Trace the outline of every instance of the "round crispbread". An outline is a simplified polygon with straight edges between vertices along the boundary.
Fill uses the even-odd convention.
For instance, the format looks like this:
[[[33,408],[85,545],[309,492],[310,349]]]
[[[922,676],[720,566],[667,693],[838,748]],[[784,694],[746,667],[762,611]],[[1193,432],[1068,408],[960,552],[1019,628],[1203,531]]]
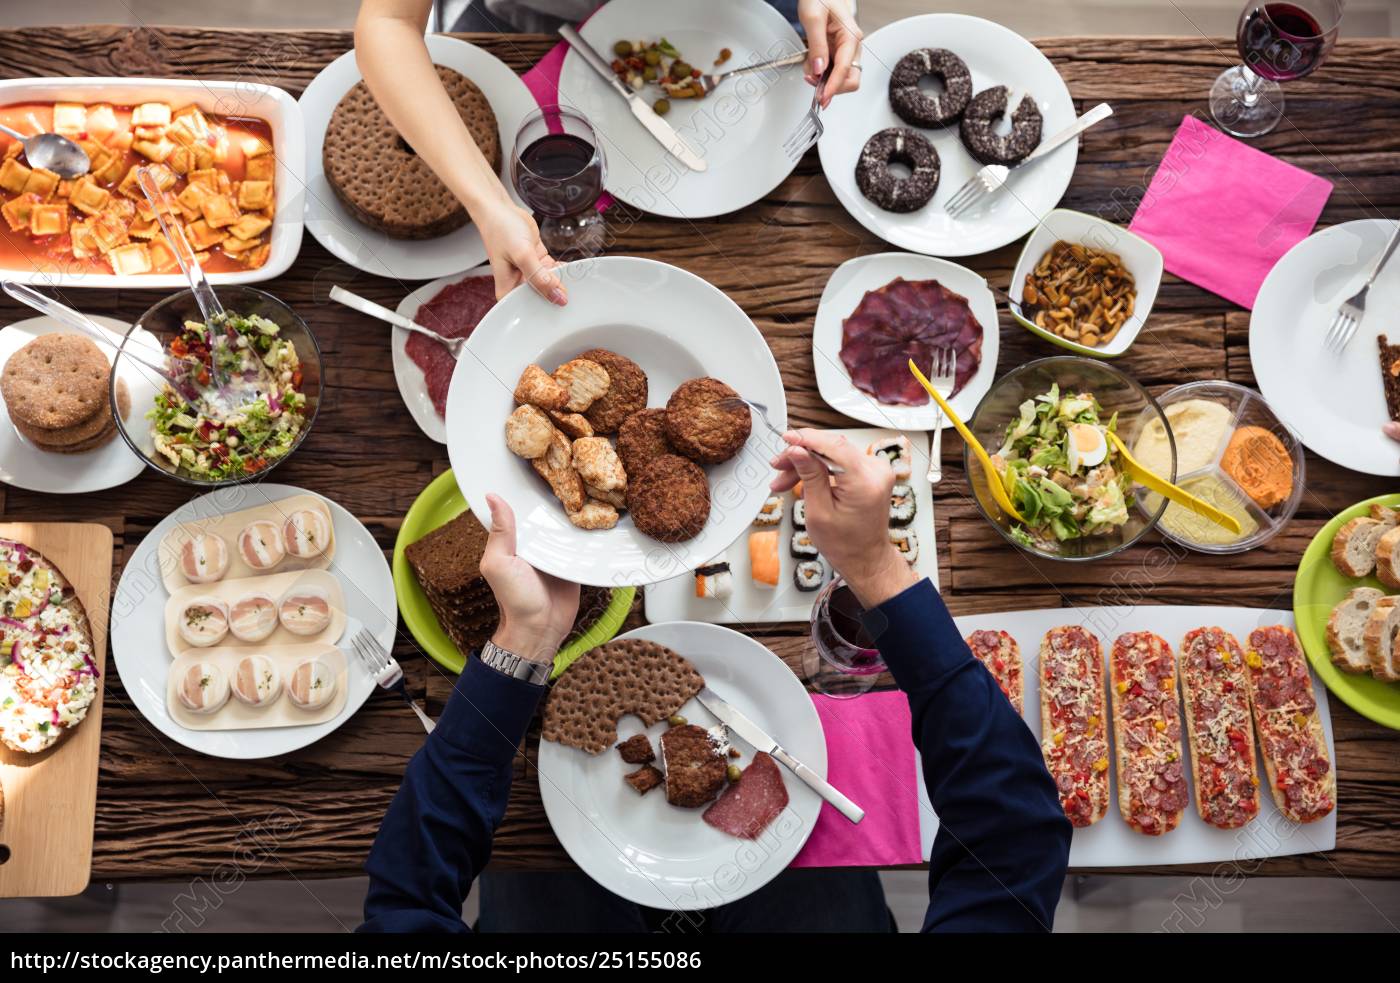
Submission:
[[[94,342],[80,335],[53,333],[39,336],[22,347],[9,358],[0,377],[0,388],[10,416],[17,423],[41,430],[59,430],[74,427],[91,419],[108,405],[110,363]]]
[[[116,423],[111,412],[110,404],[106,404],[88,420],[72,427],[49,430],[31,427],[19,421],[14,421],[19,432],[38,448],[47,452],[70,454],[82,453],[106,445],[116,434]],[[124,380],[118,380],[117,391],[118,410],[124,420],[130,409],[130,395]]]
[[[542,738],[597,755],[617,743],[617,721],[624,715],[635,714],[649,727],[671,716],[703,687],[704,679],[686,659],[667,647],[640,639],[622,639],[593,648],[574,662],[555,684],[545,705]]]

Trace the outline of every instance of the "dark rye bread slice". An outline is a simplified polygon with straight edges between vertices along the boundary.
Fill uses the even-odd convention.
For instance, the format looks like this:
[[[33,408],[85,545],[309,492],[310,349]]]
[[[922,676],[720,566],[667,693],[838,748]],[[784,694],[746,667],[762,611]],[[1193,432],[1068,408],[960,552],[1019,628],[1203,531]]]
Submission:
[[[1391,345],[1383,332],[1378,337],[1379,353],[1384,393],[1390,419],[1400,421],[1400,345]]]
[[[405,551],[405,556],[426,593],[442,596],[459,594],[481,584],[480,562],[485,550],[488,531],[472,512],[465,512],[410,544]]]
[[[328,124],[323,144],[323,170],[329,184],[343,205],[361,222],[393,238],[422,239],[438,237],[461,227],[469,220],[465,210],[453,194],[403,140],[361,80],[340,100]],[[497,120],[486,97],[473,82],[451,69],[435,65],[439,79],[471,135],[494,170],[500,171],[501,145]]]

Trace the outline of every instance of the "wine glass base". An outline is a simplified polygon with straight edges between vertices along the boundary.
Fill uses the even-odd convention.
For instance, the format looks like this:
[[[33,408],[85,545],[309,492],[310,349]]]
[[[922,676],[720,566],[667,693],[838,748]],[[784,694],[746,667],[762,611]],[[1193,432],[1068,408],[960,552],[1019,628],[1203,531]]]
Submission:
[[[1213,84],[1210,95],[1210,108],[1212,117],[1222,130],[1236,136],[1248,138],[1261,136],[1272,131],[1282,119],[1284,99],[1281,87],[1275,82],[1255,76],[1243,66],[1236,66],[1220,74]],[[1251,81],[1256,87],[1251,90]]]
[[[880,673],[859,674],[841,671],[821,657],[815,646],[808,645],[803,657],[803,678],[818,692],[835,699],[848,699],[871,691],[880,677]]]
[[[585,214],[563,218],[542,218],[539,222],[541,241],[554,259],[561,262],[595,257],[603,253],[606,246],[606,223],[601,213],[591,210]]]

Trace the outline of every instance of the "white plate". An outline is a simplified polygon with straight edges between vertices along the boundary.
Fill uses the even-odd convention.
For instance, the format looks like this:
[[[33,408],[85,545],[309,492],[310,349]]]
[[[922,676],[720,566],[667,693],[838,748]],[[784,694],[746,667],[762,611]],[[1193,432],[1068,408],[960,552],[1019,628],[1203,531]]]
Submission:
[[[671,100],[671,111],[663,117],[707,164],[706,172],[693,172],[669,154],[632,114],[628,103],[571,49],[566,55],[559,82],[560,103],[582,111],[602,139],[606,160],[605,190],[630,206],[656,215],[693,219],[730,213],[755,202],[776,188],[797,166],[782,150],[782,142],[807,112],[813,94],[800,65],[730,80],[700,100]],[[611,0],[579,29],[583,38],[610,62],[617,40],[650,41],[665,37],[693,66],[706,73],[779,58],[805,49],[796,32],[772,6],[750,0],[710,0],[702,4],[657,3],[652,0]],[[725,46],[733,53],[727,64],[716,69],[712,63]],[[642,92],[648,104],[656,100],[650,91]]]
[[[306,154],[301,107],[282,89],[249,80],[227,81],[92,77],[69,78],[14,79],[0,81],[0,104],[65,101],[134,105],[149,101],[170,102],[175,108],[192,103],[209,113],[265,119],[271,128],[276,165],[274,221],[269,241],[271,249],[266,263],[252,271],[208,273],[212,285],[249,284],[272,279],[286,272],[299,252],[302,235],[302,201]],[[107,288],[186,289],[188,280],[181,273],[124,275],[68,271],[64,266],[27,263],[21,268],[3,270],[3,275],[17,281],[51,288],[72,287]]]
[[[427,390],[425,375],[405,351],[410,331],[390,326],[392,360],[396,382],[405,405],[416,423],[426,436],[442,444],[447,444],[446,422],[437,412]],[[421,306],[430,300],[444,288],[473,276],[492,276],[488,263],[465,272],[448,275],[419,287],[405,297],[396,308],[397,314],[412,320]]]
[[[1367,297],[1367,313],[1350,344],[1338,355],[1324,346],[1327,330],[1340,304],[1358,290],[1394,228],[1393,220],[1350,221],[1313,234],[1289,250],[1270,271],[1259,291],[1250,320],[1249,347],[1252,367],[1260,390],[1272,408],[1308,448],[1335,463],[1359,472],[1385,476],[1400,475],[1400,445],[1384,436],[1380,428],[1388,418],[1376,337],[1386,332],[1392,343],[1400,343],[1400,325],[1389,315],[1400,307],[1400,262],[1393,261],[1379,274]]]
[[[810,836],[821,806],[821,798],[780,764],[790,806],[753,842],[728,836],[703,822],[700,810],[669,806],[660,787],[640,798],[622,779],[632,769],[611,748],[595,756],[543,740],[537,753],[542,802],[554,833],[576,864],[603,887],[626,900],[657,909],[697,910],[735,901],[757,890],[786,868]],[[668,646],[692,662],[712,690],[751,719],[823,778],[827,769],[826,744],[818,715],[800,680],[786,664],[757,641],[726,628],[689,622],[647,625],[618,638],[640,638]],[[656,750],[665,722],[644,731],[638,719],[629,716],[619,724],[620,740],[645,731]],[[691,723],[708,728],[719,721],[693,699],[679,711]],[[735,737],[745,767],[752,759],[753,749]]]
[[[793,495],[787,492],[783,497],[783,518],[779,530],[780,578],[774,590],[757,588],[752,579],[747,543],[750,530],[722,554],[730,564],[733,593],[728,600],[695,597],[693,573],[648,586],[645,590],[645,618],[652,623],[683,620],[725,624],[804,622],[810,620],[812,606],[819,590],[799,592],[792,579],[797,560],[790,555],[790,542],[795,529],[792,520]],[[913,568],[939,585],[932,487],[924,478],[928,468],[928,434],[920,432],[906,433],[914,450],[914,473],[909,482],[916,500],[916,514],[909,527],[918,538],[919,556]],[[875,440],[896,435],[892,431],[868,429],[830,431],[846,437],[854,446],[863,449]],[[822,560],[827,567],[826,583],[833,575],[828,561]]]
[[[353,49],[329,64],[308,85],[300,99],[306,125],[306,224],[313,237],[340,260],[368,273],[400,279],[432,279],[479,264],[487,257],[477,226],[470,222],[449,234],[426,240],[394,239],[359,222],[344,208],[325,178],[322,159],[324,136],[332,114],[340,101],[361,78]],[[534,98],[516,73],[493,55],[469,43],[437,34],[424,38],[434,63],[457,71],[477,85],[490,104],[497,120],[501,150],[500,179],[518,204],[508,171],[514,137],[525,117],[537,108]]]
[[[862,47],[863,78],[859,91],[836,98],[822,116],[825,131],[818,145],[824,173],[844,208],[869,231],[895,245],[928,255],[955,256],[980,254],[1010,243],[1033,229],[1039,219],[1056,206],[1070,183],[1077,157],[1078,141],[1071,141],[1042,160],[1015,173],[989,205],[958,221],[947,215],[942,207],[981,166],[962,146],[957,126],[919,131],[933,143],[941,158],[941,179],[935,196],[921,210],[901,214],[882,210],[866,199],[855,184],[854,167],[867,140],[875,133],[891,126],[909,126],[889,108],[888,81],[897,62],[911,51],[925,47],[947,48],[962,58],[971,72],[974,94],[997,84],[1028,93],[1037,103],[1043,118],[1042,137],[1050,137],[1078,119],[1068,88],[1050,61],[1031,43],[1006,27],[977,17],[954,14],[927,14],[892,23],[865,38]]]
[[[1124,822],[1118,809],[1116,767],[1110,769],[1111,790],[1109,812],[1094,826],[1074,830],[1069,862],[1071,867],[1108,867],[1230,862],[1331,850],[1336,846],[1337,810],[1315,823],[1298,824],[1284,818],[1274,805],[1256,749],[1256,761],[1261,779],[1260,810],[1256,819],[1241,829],[1223,831],[1205,823],[1196,811],[1194,791],[1178,828],[1157,838],[1136,833]],[[1041,638],[1052,626],[1081,625],[1100,638],[1106,674],[1113,640],[1127,631],[1151,631],[1162,636],[1178,654],[1184,633],[1201,626],[1219,626],[1231,632],[1244,645],[1251,630],[1268,625],[1295,625],[1290,612],[1266,609],[1202,606],[1139,606],[1041,610],[957,617],[956,624],[963,637],[978,629],[1005,630],[1020,644],[1025,685],[1023,716],[1038,740],[1040,732],[1038,653]],[[1314,675],[1313,687],[1332,765],[1337,762],[1326,690]],[[926,859],[938,824],[925,793],[921,805],[921,828]],[[1184,780],[1191,785],[1190,768]]]
[[[313,743],[342,726],[374,692],[375,684],[347,644],[358,625],[349,623],[340,647],[347,652],[349,687],[345,707],[334,719],[315,725],[232,731],[198,731],[184,728],[172,719],[166,708],[167,678],[173,655],[165,645],[164,611],[167,595],[161,585],[157,546],[175,525],[309,493],[297,487],[270,483],[234,485],[194,499],[165,517],[141,541],[124,568],[112,602],[112,655],[126,692],[141,714],[162,734],[192,750],[226,759],[257,759],[288,753]],[[324,498],[334,524],[336,555],[329,569],[341,582],[349,612],[390,651],[397,631],[397,606],[391,574],[382,549],[359,521],[338,503]]]
[[[633,359],[649,377],[649,406],[663,406],[679,383],[698,376],[716,376],[747,398],[766,405],[774,427],[786,429],[786,401],[780,373],[765,340],[744,312],[719,289],[690,273],[654,260],[617,256],[569,263],[558,268],[570,294],[568,306],[557,308],[527,288],[517,288],[492,308],[476,328],[458,361],[447,401],[448,453],[460,487],[475,513],[488,516],[487,492],[497,493],[513,506],[518,524],[517,553],[537,568],[575,582],[606,587],[650,584],[689,572],[742,536],[766,498],[773,473],[769,462],[781,443],[757,422],[743,451],[728,462],[707,468],[712,504],[709,520],[699,536],[681,543],[663,544],[640,533],[626,513],[612,530],[587,532],[571,525],[562,506],[528,462],[509,452],[503,437],[504,422],[514,407],[512,392],[524,367],[534,362],[549,371],[588,348],[603,347]]]
[[[834,270],[823,291],[813,329],[813,360],[819,391],[825,403],[843,414],[881,428],[907,431],[935,429],[937,410],[931,401],[919,406],[887,405],[855,387],[840,357],[843,321],[851,315],[867,291],[880,289],[896,277],[912,280],[934,279],[967,299],[974,315],[984,329],[980,367],[949,404],[966,421],[994,381],[999,353],[999,325],[996,302],[983,277],[953,262],[907,253],[883,253],[850,259]],[[944,427],[952,426],[945,418]]]
[[[46,493],[73,494],[98,491],[122,485],[138,476],[147,466],[117,434],[102,447],[85,453],[68,455],[41,451],[22,436],[11,421],[4,403],[0,399],[0,480],[12,486]],[[76,333],[46,317],[36,317],[13,323],[0,330],[0,370],[14,353],[40,335],[52,333]],[[160,387],[158,381],[143,373],[140,366],[128,359],[119,375],[127,384],[131,400],[128,421],[139,420],[151,406]],[[112,318],[92,314],[92,318],[112,340],[113,345],[120,345],[130,325]],[[146,453],[152,453],[153,447],[148,428],[136,427],[132,432],[139,435]],[[159,341],[142,327],[135,336],[156,349]],[[112,350],[104,346],[104,354],[110,363]]]

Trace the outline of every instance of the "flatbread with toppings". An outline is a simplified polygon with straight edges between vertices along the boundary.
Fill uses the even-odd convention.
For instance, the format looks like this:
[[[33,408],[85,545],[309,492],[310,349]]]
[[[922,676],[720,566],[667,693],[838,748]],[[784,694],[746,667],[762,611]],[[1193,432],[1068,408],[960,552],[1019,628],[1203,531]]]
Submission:
[[[1336,798],[1335,772],[1332,767],[1306,661],[1294,632],[1283,626],[1268,626],[1252,630],[1245,659],[1251,705],[1271,791],[1278,809],[1289,819],[1301,823],[1318,821],[1334,810]]]
[[[1116,747],[1119,809],[1130,828],[1146,835],[1161,835],[1178,827],[1188,801],[1182,745],[1182,729],[1177,697],[1175,654],[1166,640],[1150,632],[1130,632],[1119,636],[1113,644],[1110,662],[1113,722]]]
[[[1067,816],[1074,827],[1086,827],[1103,818],[1109,803],[1109,751],[1107,707],[1101,646],[1097,637],[1078,625],[1052,628],[1042,641],[1040,653],[1040,689],[1043,754]]]

